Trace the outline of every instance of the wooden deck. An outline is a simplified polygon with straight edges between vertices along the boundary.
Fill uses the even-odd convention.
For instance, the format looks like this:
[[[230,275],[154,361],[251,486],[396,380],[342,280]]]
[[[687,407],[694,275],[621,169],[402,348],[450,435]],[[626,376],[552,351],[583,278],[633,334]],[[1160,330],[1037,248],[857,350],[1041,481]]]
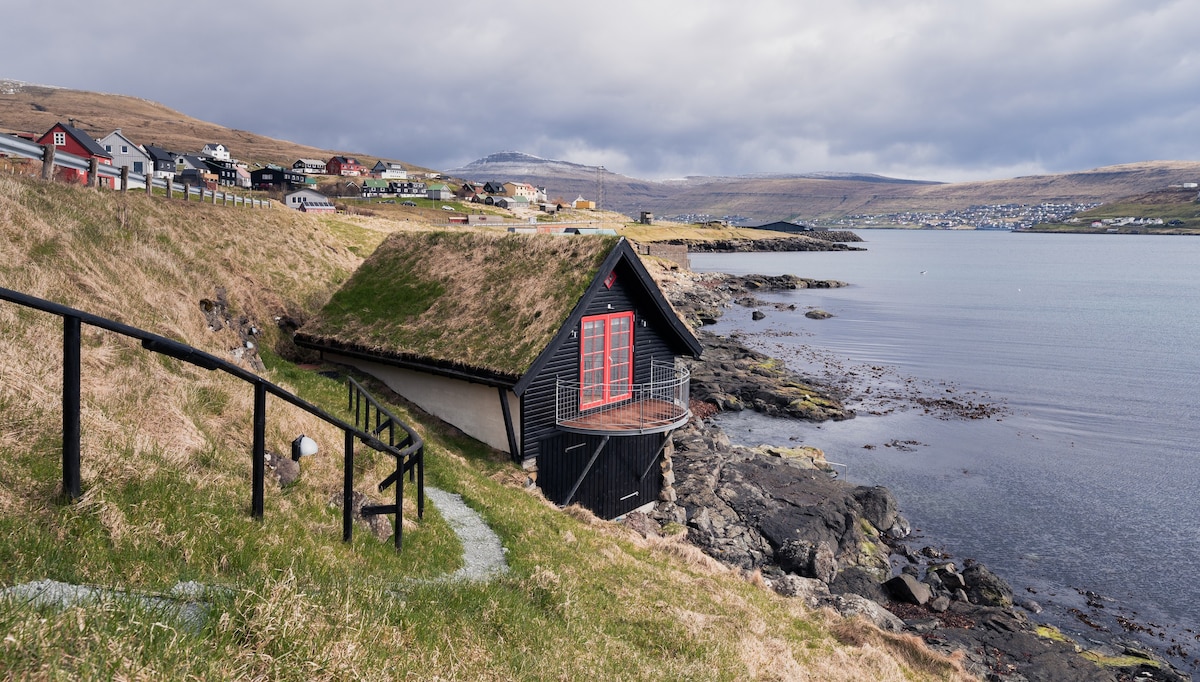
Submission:
[[[589,433],[614,433],[618,432],[649,433],[665,431],[678,426],[687,421],[690,415],[688,410],[669,401],[655,399],[651,399],[610,406],[604,406],[567,420],[558,421],[558,426],[566,430]]]

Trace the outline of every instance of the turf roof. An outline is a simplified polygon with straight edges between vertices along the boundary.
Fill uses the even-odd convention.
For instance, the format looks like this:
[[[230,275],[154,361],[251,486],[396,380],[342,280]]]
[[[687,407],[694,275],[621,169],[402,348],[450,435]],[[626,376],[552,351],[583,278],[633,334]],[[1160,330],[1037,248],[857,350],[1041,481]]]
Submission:
[[[425,361],[462,368],[479,369],[516,378],[523,374],[557,333],[596,276],[603,261],[619,241],[617,237],[528,235],[463,232],[395,232],[367,259],[315,318],[305,324],[299,336],[307,343],[347,348],[387,357]]]

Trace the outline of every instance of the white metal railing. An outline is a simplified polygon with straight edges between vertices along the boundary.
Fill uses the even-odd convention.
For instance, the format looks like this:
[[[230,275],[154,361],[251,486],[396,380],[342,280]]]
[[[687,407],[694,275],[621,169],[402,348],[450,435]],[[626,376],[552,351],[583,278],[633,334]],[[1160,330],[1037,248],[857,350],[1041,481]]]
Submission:
[[[248,206],[259,208],[271,208],[271,200],[252,198],[222,191],[208,190],[204,188],[175,182],[171,180],[128,171],[126,177],[130,185],[140,185],[145,188],[145,183],[149,182],[153,188],[164,189],[170,194],[186,192],[188,197],[197,197],[202,202],[208,200],[215,204],[220,201],[223,205]],[[45,151],[42,145],[13,136],[0,134],[0,156],[8,155],[36,160],[44,160]],[[52,164],[82,172],[90,172],[91,164],[89,160],[61,150],[55,150]],[[122,177],[122,167],[103,164],[98,164],[95,171],[99,177],[106,178],[116,184]]]
[[[622,432],[643,434],[666,431],[682,425],[690,418],[689,399],[690,372],[686,367],[656,360],[651,360],[651,382],[639,384],[587,384],[587,392],[602,391],[601,396],[616,393],[627,393],[628,397],[610,403],[588,407],[580,407],[584,389],[579,381],[557,378],[556,383],[556,423],[560,428],[578,432],[604,434]]]

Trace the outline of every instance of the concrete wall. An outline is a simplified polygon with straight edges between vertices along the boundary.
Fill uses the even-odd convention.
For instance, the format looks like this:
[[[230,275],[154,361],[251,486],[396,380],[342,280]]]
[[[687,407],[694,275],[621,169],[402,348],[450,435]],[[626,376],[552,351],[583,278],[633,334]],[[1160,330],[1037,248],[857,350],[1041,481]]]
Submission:
[[[395,392],[431,414],[453,425],[474,438],[506,453],[510,450],[497,388],[342,356],[326,352],[325,357],[330,361],[353,366],[379,379]],[[516,440],[521,443],[521,414],[520,401],[512,392],[507,392]]]
[[[642,254],[654,256],[666,259],[674,262],[685,269],[690,269],[690,263],[688,251],[686,246],[656,243],[651,242],[639,245],[638,252]]]

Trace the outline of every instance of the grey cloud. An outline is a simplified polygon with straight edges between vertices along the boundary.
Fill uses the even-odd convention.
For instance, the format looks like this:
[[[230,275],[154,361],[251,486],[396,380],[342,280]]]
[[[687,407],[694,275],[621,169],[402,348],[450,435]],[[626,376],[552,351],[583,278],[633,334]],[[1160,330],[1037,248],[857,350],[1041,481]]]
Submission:
[[[369,1],[345,9],[331,2],[266,0],[185,5],[138,0],[114,6],[69,1],[74,20],[58,29],[53,52],[38,49],[41,32],[14,32],[0,47],[1,77],[145,97],[217,123],[305,143],[445,168],[506,148],[583,163],[605,162],[611,170],[640,177],[836,170],[874,172],[939,179],[987,178],[1016,169],[1060,171],[1157,158],[1200,159],[1200,96],[1194,86],[1200,73],[1200,54],[1189,34],[1200,21],[1200,6],[1183,1],[1049,0],[1038,3],[985,0],[976,2],[851,0],[834,5],[814,0],[608,2],[603,6],[524,0],[496,6],[473,0],[438,6]],[[147,50],[149,35],[172,43],[168,55]],[[37,16],[39,4],[20,2],[13,15]]]

